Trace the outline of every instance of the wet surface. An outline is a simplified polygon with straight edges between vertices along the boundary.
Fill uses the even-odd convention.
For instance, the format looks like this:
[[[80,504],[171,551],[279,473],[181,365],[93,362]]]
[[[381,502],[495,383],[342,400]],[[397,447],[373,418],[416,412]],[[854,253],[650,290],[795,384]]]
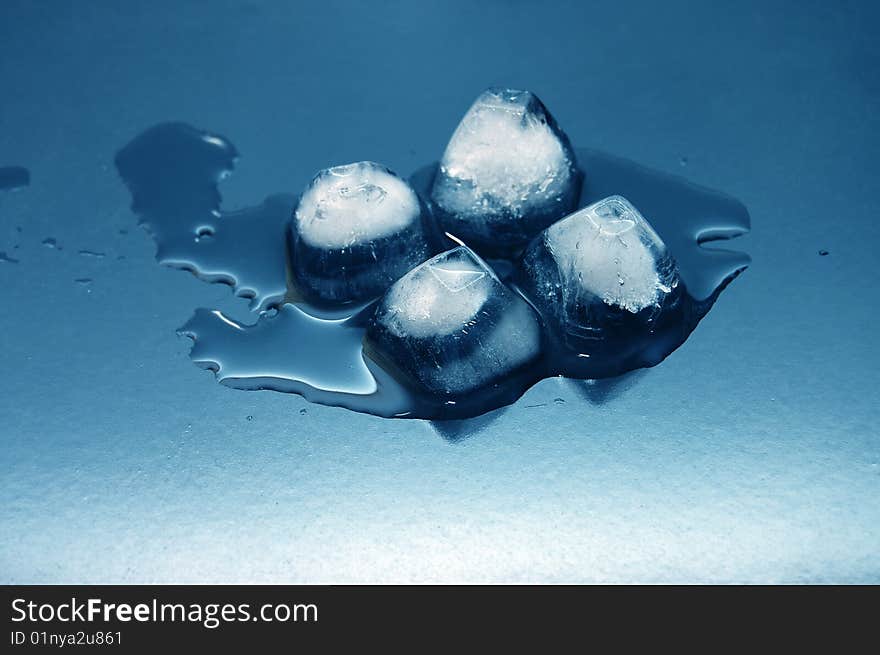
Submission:
[[[297,308],[283,302],[293,255],[286,246],[287,225],[296,199],[280,193],[262,205],[232,213],[221,211],[219,183],[231,173],[238,151],[227,139],[185,124],[171,122],[148,129],[123,148],[115,159],[118,169],[133,195],[133,208],[156,241],[158,262],[191,271],[205,281],[232,284],[237,295],[251,297],[256,310],[279,307],[281,311],[263,312],[255,325],[236,323],[218,311],[199,310],[180,331],[195,342],[191,358],[200,365],[215,371],[223,384],[247,390],[262,389],[298,393],[311,401],[389,417],[448,419],[472,418],[512,402],[539,380],[571,369],[560,360],[567,355],[549,348],[527,375],[516,375],[477,394],[484,399],[434,397],[383,372],[381,385],[374,372],[382,367],[360,348],[371,311],[338,305],[335,318],[321,318],[327,311],[299,301]],[[578,370],[579,378],[613,377],[639,365],[655,365],[684,341],[726,285],[748,265],[749,257],[740,252],[701,248],[704,243],[739,236],[750,229],[747,208],[729,196],[691,184],[687,180],[648,169],[631,161],[583,148],[576,153],[585,175],[579,207],[618,193],[630,199],[650,220],[679,264],[683,290],[677,308],[658,321],[644,345],[624,344],[619,355],[592,360]],[[410,181],[423,198],[428,195],[437,167],[435,163],[417,171]],[[517,261],[495,261],[503,277]],[[632,349],[654,353],[647,359],[628,355]],[[457,246],[451,238],[441,250]]]

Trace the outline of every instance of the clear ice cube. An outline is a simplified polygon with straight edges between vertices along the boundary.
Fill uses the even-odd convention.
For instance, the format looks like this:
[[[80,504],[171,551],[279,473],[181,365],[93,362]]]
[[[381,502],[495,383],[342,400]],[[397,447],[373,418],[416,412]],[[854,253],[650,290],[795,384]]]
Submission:
[[[540,231],[575,208],[579,195],[581,178],[569,140],[541,101],[532,92],[509,89],[489,89],[480,95],[462,119],[445,150],[435,177],[431,194],[437,218],[444,229],[487,256],[502,256],[518,250]]]
[[[634,206],[621,196],[611,196],[578,211],[547,228],[528,245],[522,261],[519,278],[521,288],[542,315],[547,327],[567,354],[568,365],[563,364],[563,372],[577,374],[585,369],[596,371],[632,364],[631,359],[651,346],[650,337],[669,313],[680,308],[681,285],[676,264],[660,237]]]
[[[296,288],[306,299],[335,303],[364,300],[379,296],[401,275],[426,259],[432,252],[431,241],[423,214],[423,204],[409,184],[384,166],[371,162],[360,162],[326,169],[318,173],[303,193],[295,210],[290,229],[293,281]]]
[[[505,286],[485,263],[467,247],[458,247],[434,257],[408,273],[393,285],[380,302],[367,333],[367,351],[384,365],[403,375],[419,389],[436,397],[451,398],[490,387],[518,372],[539,357],[541,350],[541,332],[536,314],[520,296]]]

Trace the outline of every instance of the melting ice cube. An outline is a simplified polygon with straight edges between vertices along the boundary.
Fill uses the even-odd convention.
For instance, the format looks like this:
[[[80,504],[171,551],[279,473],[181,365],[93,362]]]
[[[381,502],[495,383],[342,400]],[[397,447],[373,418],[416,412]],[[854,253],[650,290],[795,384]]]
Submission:
[[[520,248],[538,232],[574,209],[579,195],[580,177],[569,141],[540,100],[532,92],[507,89],[489,89],[479,96],[456,129],[441,160],[431,194],[439,221],[445,229],[482,253],[492,256],[506,255]]]
[[[459,247],[438,255],[411,271],[395,283],[380,302],[367,333],[367,350],[382,363],[401,373],[419,389],[443,398],[459,398],[464,394],[485,389],[520,371],[541,354],[541,336],[537,315],[523,299],[504,285],[487,265],[467,247]]]
[[[407,183],[385,167],[371,162],[360,162],[319,171],[302,195],[291,222],[292,273],[296,287],[307,299],[334,302],[362,301],[382,294],[391,283],[431,254],[430,240],[423,217],[423,207],[417,194]]]

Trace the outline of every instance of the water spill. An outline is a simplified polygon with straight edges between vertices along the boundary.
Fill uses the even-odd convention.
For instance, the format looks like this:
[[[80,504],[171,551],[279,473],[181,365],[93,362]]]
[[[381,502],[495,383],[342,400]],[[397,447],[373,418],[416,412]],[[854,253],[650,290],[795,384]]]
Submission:
[[[300,394],[310,401],[382,416],[439,419],[434,427],[452,441],[465,427],[455,422],[491,412],[487,421],[500,414],[492,411],[515,401],[532,384],[557,372],[554,355],[545,353],[542,362],[517,378],[469,399],[429,398],[399,382],[366,354],[362,341],[374,307],[310,308],[288,292],[289,274],[286,227],[297,197],[287,194],[273,195],[257,207],[231,212],[221,210],[218,183],[231,172],[238,155],[233,145],[222,138],[176,122],[148,129],[119,152],[115,163],[133,195],[132,208],[156,241],[158,262],[190,271],[205,281],[230,284],[238,295],[251,298],[255,317],[253,324],[237,322],[219,312],[200,308],[179,332],[193,340],[191,358],[201,366],[214,371],[221,384],[245,390],[267,389]],[[579,164],[586,172],[580,207],[615,193],[626,197],[648,218],[678,262],[684,289],[682,310],[660,325],[641,358],[599,363],[594,370],[586,369],[584,377],[614,376],[636,367],[654,365],[682,344],[728,283],[750,263],[746,254],[701,246],[707,243],[740,235],[749,230],[749,214],[742,204],[728,196],[604,153],[583,149],[577,151]],[[430,187],[437,164],[417,170],[410,182],[423,196]],[[578,390],[585,397],[610,398],[614,381]],[[515,262],[492,261],[501,278],[507,280],[515,269]]]
[[[362,354],[362,343],[368,312],[341,319],[322,319],[309,315],[293,304],[285,303],[274,316],[263,314],[251,327],[238,323],[218,312],[200,308],[179,331],[194,340],[191,357],[197,364],[214,371],[220,383],[240,389],[253,390],[265,389],[300,394],[308,400],[388,417],[406,415],[412,412],[414,403],[411,394]]]
[[[8,166],[6,167],[0,167],[0,190],[13,190],[25,187],[30,184],[30,174],[27,168],[16,166]]]
[[[259,206],[238,211],[221,211],[217,184],[231,172],[238,155],[233,145],[221,137],[200,131],[182,123],[165,123],[147,130],[119,152],[115,164],[133,195],[132,209],[157,242],[156,258],[162,264],[188,270],[205,281],[230,284],[239,296],[250,298],[255,309],[261,309],[280,301],[287,292],[287,260],[285,228],[295,202],[295,196],[281,194],[269,197]]]

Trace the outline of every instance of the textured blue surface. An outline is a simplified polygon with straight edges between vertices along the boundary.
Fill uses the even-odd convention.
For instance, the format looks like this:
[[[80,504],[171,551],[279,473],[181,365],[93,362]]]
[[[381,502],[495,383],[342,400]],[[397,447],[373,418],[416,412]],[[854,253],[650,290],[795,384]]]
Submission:
[[[25,166],[32,174],[29,188],[0,192],[0,250],[18,262],[0,261],[0,374],[0,579],[5,582],[718,581],[880,581],[880,456],[876,332],[877,165],[880,155],[877,13],[872,3],[619,3],[609,4],[435,3],[181,3],[4,3],[0,11],[0,166]],[[294,395],[226,390],[188,360],[189,340],[174,335],[198,305],[244,319],[248,308],[227,289],[154,264],[151,239],[138,229],[112,162],[115,151],[143,129],[164,120],[184,120],[231,137],[243,156],[224,188],[224,207],[249,206],[273,192],[300,190],[318,168],[371,157],[405,174],[436,158],[472,97],[490,83],[530,88],[541,96],[574,142],[623,156],[730,193],[749,206],[754,230],[739,243],[754,260],[683,346],[658,367],[607,387],[545,381],[469,438],[438,434],[425,422],[387,420],[309,404]]]

